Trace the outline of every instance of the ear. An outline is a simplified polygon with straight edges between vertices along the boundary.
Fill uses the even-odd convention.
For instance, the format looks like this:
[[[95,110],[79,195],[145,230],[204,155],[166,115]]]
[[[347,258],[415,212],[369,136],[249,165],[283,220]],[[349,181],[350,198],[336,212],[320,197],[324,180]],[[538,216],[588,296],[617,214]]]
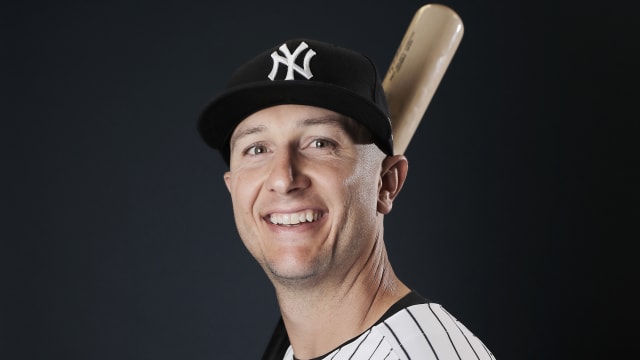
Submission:
[[[231,188],[230,183],[231,174],[228,170],[227,172],[225,172],[223,177],[224,179],[225,184],[229,192],[231,192]]]
[[[377,207],[378,213],[387,214],[391,211],[393,201],[399,193],[405,181],[408,171],[408,159],[403,155],[394,155],[385,158],[382,163],[381,174],[379,184],[379,189]]]

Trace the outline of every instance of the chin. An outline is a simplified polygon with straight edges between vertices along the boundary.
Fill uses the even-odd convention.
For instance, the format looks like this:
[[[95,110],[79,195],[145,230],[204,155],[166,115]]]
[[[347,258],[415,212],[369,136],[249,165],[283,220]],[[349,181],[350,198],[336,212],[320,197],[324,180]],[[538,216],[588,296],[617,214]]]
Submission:
[[[321,266],[312,263],[303,264],[297,261],[284,264],[282,263],[277,264],[271,263],[267,263],[265,270],[273,281],[289,285],[307,283],[313,281],[321,272]]]

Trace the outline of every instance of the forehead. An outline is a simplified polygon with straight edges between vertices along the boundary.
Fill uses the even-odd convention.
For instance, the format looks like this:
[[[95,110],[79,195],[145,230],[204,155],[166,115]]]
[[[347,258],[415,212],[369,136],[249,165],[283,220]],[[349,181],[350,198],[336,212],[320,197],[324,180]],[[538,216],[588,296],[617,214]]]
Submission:
[[[302,105],[287,104],[283,105],[272,106],[258,111],[250,115],[240,122],[237,127],[250,125],[257,123],[263,123],[267,124],[276,123],[279,121],[284,121],[289,122],[293,120],[318,119],[325,118],[332,121],[344,121],[346,117],[338,113],[328,109],[314,106]]]
[[[244,135],[268,130],[273,128],[282,129],[289,127],[330,126],[343,129],[349,133],[353,133],[360,125],[350,118],[334,111],[319,107],[303,105],[278,105],[260,110],[252,114],[239,123],[232,133],[231,142]]]

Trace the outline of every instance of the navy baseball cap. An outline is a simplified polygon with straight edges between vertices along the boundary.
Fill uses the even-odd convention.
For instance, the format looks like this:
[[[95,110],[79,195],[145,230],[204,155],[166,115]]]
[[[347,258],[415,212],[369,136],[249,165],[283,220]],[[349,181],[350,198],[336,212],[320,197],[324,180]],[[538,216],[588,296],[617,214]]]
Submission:
[[[388,107],[378,71],[370,58],[358,52],[324,42],[308,39],[292,39],[265,51],[241,66],[234,72],[224,90],[204,107],[198,119],[198,130],[201,136],[210,147],[219,150],[228,166],[230,159],[230,137],[236,126],[248,116],[258,111],[271,106],[288,104],[310,105],[328,109],[352,118],[366,127],[372,135],[376,145],[387,155],[393,155],[392,130]]]

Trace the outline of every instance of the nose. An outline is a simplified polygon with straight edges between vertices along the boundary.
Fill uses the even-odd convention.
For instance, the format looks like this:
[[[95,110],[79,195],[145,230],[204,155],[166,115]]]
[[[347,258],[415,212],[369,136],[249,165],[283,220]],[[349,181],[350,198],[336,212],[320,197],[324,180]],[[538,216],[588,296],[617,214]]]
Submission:
[[[272,158],[270,170],[265,184],[268,190],[283,194],[288,194],[297,190],[303,189],[309,186],[310,180],[304,173],[302,163],[303,159],[296,155],[295,151],[282,149],[282,151],[277,152]]]

